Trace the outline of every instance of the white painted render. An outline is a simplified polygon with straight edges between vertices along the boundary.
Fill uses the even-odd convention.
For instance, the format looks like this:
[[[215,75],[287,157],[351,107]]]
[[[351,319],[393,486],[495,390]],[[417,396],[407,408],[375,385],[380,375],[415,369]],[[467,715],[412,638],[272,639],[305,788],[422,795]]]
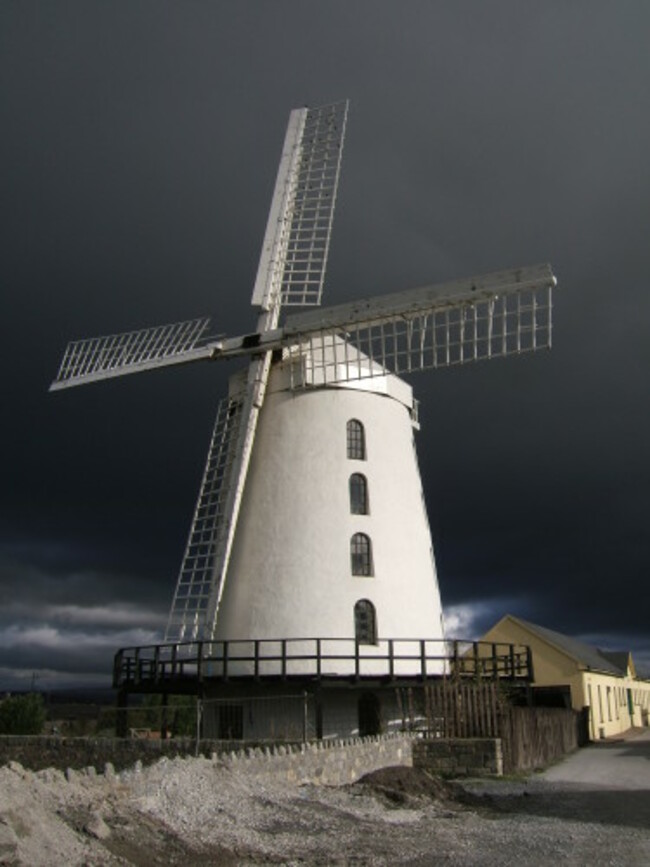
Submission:
[[[442,610],[427,516],[415,448],[411,412],[413,401],[411,387],[395,376],[347,382],[345,386],[289,390],[288,361],[274,364],[258,425],[236,533],[230,567],[217,620],[215,639],[354,638],[354,605],[360,599],[370,599],[377,611],[378,639],[443,639]],[[352,576],[349,539],[358,531],[369,535],[372,545],[373,577]],[[348,481],[352,473],[363,473],[368,483],[369,515],[351,515]],[[359,419],[365,428],[367,460],[347,459],[347,421]],[[231,391],[237,389],[238,375],[231,382]],[[345,652],[354,652],[351,641]]]

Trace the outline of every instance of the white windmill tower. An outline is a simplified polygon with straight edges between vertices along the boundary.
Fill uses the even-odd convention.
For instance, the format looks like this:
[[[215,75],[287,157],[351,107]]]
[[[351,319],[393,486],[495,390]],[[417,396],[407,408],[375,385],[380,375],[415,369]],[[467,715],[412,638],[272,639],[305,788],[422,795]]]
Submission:
[[[508,355],[550,346],[552,271],[546,264],[383,296],[280,318],[281,307],[320,305],[346,123],[347,102],[291,112],[252,298],[260,312],[255,332],[241,337],[210,338],[209,318],[69,343],[51,391],[161,367],[247,355],[249,367],[231,377],[228,396],[220,403],[199,497],[171,609],[164,647],[155,650],[154,668],[171,653],[175,661],[181,649],[216,677],[275,674],[279,666],[283,675],[344,677],[350,675],[410,674],[435,671],[444,633],[432,544],[414,445],[418,409],[410,387],[398,374]]]

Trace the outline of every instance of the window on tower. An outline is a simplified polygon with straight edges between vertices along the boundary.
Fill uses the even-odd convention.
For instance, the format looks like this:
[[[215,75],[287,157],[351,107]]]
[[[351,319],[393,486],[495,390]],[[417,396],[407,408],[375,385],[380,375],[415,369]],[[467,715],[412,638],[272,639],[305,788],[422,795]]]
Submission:
[[[361,474],[355,473],[350,476],[349,484],[350,500],[350,509],[352,514],[368,514],[368,490],[366,477]]]
[[[377,644],[377,624],[376,611],[374,605],[367,598],[357,601],[354,608],[355,638],[359,644]]]
[[[372,568],[371,541],[367,535],[362,533],[357,533],[352,536],[350,545],[351,563],[351,567],[352,575],[359,576],[369,576],[373,575]]]
[[[366,460],[365,434],[364,427],[362,423],[356,419],[352,419],[347,422],[347,455],[348,459]]]

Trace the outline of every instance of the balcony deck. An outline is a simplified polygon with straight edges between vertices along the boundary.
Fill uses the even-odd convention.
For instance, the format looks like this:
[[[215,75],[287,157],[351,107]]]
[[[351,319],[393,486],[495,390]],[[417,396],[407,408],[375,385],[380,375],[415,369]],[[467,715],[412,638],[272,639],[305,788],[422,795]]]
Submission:
[[[331,682],[421,682],[441,677],[526,683],[533,679],[530,647],[521,645],[453,640],[405,639],[384,639],[373,645],[360,644],[353,639],[307,638],[301,639],[215,641],[200,641],[121,648],[114,658],[113,687],[128,692],[163,692],[199,690],[206,684],[292,682],[301,684]]]

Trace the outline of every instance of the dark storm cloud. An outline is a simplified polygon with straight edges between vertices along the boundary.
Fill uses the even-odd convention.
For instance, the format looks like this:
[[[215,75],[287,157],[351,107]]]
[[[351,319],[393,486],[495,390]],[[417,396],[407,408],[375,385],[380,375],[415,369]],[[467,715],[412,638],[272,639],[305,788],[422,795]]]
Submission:
[[[104,682],[110,669],[112,656],[119,647],[153,643],[161,639],[166,617],[165,605],[155,588],[148,588],[141,575],[89,571],[67,571],[64,564],[67,559],[66,552],[45,549],[33,538],[31,551],[0,552],[0,584],[3,590],[3,604],[0,610],[0,678],[15,688],[22,678],[26,681],[34,671],[41,672],[42,687],[62,685],[68,679],[91,677]],[[76,559],[93,560],[92,554],[76,552]],[[36,560],[52,564],[49,569],[33,565]]]
[[[0,664],[7,670],[109,671],[112,648],[157,634],[171,598],[216,406],[231,370],[217,365],[134,378],[48,397],[45,392],[67,340],[212,313],[217,330],[241,334],[254,325],[249,301],[288,110],[350,96],[352,103],[326,291],[326,304],[536,261],[551,261],[558,276],[553,352],[413,378],[423,417],[418,444],[447,618],[468,634],[478,633],[507,610],[567,633],[611,639],[650,655],[646,622],[650,471],[647,373],[650,363],[647,235],[650,226],[648,5],[644,3],[410,2],[142,3],[4,3],[0,9],[1,204],[4,391]]]

